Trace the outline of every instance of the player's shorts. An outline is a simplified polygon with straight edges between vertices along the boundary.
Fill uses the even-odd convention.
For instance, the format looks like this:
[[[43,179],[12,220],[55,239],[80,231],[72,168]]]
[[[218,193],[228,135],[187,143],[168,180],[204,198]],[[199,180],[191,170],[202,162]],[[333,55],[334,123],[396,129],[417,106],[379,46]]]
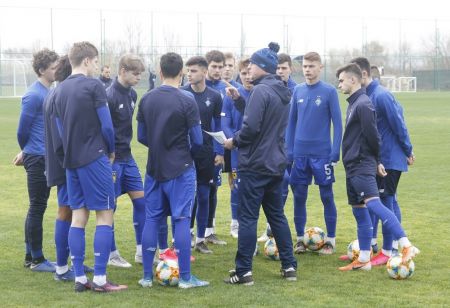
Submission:
[[[214,159],[215,159],[214,154],[212,147],[206,147],[204,146],[196,153],[194,158],[197,180],[198,184],[207,185],[213,183],[215,174],[215,170]]]
[[[115,201],[114,186],[112,176],[112,168],[108,158],[104,154],[96,160],[80,168],[66,169],[67,186],[70,206],[73,210],[85,207],[89,210],[109,210],[115,208]]]
[[[125,161],[115,161],[112,166],[113,177],[115,194],[116,198],[120,196],[125,193],[133,191],[143,191],[143,187],[142,178],[135,160],[132,158]]]
[[[375,175],[357,175],[350,178],[346,178],[347,193],[348,201],[349,205],[359,205],[364,204],[363,200],[373,197],[379,197],[378,189],[376,181]]]
[[[69,205],[69,199],[68,195],[67,184],[65,183],[63,184],[57,185],[57,192],[58,206],[61,207],[68,207]]]
[[[233,151],[225,149],[224,152],[224,164],[222,172],[227,173],[231,172],[232,168],[231,161],[231,152]]]
[[[297,185],[299,184],[304,185],[310,185],[312,182],[312,178],[314,175],[314,182],[316,185],[325,186],[329,185],[335,182],[334,173],[334,169],[329,160],[328,159],[305,157],[295,158],[292,168],[290,176],[290,185]]]
[[[397,170],[387,169],[386,168],[387,175],[384,177],[377,176],[377,182],[379,190],[380,195],[392,196],[396,194],[398,185],[402,172]]]
[[[167,216],[171,216],[175,219],[182,217],[190,218],[194,202],[196,191],[196,173],[194,167],[192,167],[176,178],[168,181],[160,182],[155,180],[150,175],[146,174],[144,188],[145,193],[146,217],[156,221]]]

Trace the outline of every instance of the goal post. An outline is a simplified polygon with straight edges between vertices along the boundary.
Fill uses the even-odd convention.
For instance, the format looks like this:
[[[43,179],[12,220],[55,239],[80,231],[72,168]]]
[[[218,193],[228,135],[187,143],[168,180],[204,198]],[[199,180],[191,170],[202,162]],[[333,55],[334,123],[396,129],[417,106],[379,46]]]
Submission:
[[[403,77],[389,76],[382,76],[381,79],[381,84],[389,90],[389,91],[394,92],[417,92],[417,77],[407,77],[401,76]]]
[[[0,59],[0,98],[4,98],[19,97],[23,96],[28,86],[27,81],[27,71],[26,67],[29,66],[29,60],[21,59]]]

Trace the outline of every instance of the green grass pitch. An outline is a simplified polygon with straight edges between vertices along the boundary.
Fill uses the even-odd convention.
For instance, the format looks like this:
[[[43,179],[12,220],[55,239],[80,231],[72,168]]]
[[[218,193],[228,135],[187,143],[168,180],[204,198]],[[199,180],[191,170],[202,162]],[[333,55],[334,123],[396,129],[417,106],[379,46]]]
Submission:
[[[284,282],[279,275],[280,264],[261,255],[255,257],[253,270],[255,285],[251,287],[225,285],[222,281],[229,269],[233,268],[236,243],[229,235],[230,212],[228,187],[224,184],[219,190],[216,228],[220,237],[228,241],[228,245],[223,247],[211,246],[215,254],[206,256],[194,253],[197,259],[192,265],[192,271],[201,278],[211,281],[210,287],[191,290],[183,290],[155,285],[152,289],[142,289],[137,283],[142,274],[141,265],[135,265],[130,269],[109,268],[108,273],[111,280],[129,285],[129,290],[123,293],[102,295],[90,293],[74,294],[72,283],[55,282],[49,273],[34,273],[22,267],[24,253],[23,234],[24,219],[28,205],[25,170],[21,167],[14,167],[10,161],[19,150],[16,139],[16,132],[21,99],[0,99],[0,276],[0,306],[133,306],[144,305],[148,306],[213,307],[268,306],[275,307],[298,306],[409,306],[450,306],[450,243],[449,239],[450,215],[449,207],[450,166],[449,162],[450,144],[450,92],[427,92],[421,93],[396,95],[404,107],[404,113],[414,147],[416,162],[408,173],[403,174],[399,188],[399,201],[403,216],[403,224],[411,241],[420,248],[422,253],[415,259],[416,271],[412,278],[404,281],[395,281],[389,278],[385,268],[374,268],[369,272],[357,272],[341,273],[336,269],[344,263],[338,260],[339,255],[345,253],[347,244],[356,237],[355,221],[346,202],[345,181],[342,162],[336,168],[335,199],[338,211],[337,238],[337,254],[330,256],[320,256],[310,253],[298,256],[298,281],[294,283]],[[117,245],[125,258],[132,262],[134,255],[134,233],[132,223],[132,205],[127,197],[121,197],[115,217]],[[52,191],[44,221],[44,251],[49,260],[55,260],[53,232],[56,209],[56,189]],[[313,185],[309,190],[307,226],[318,226],[324,229],[323,212],[317,187]],[[94,222],[92,216],[87,229],[86,263],[93,265],[92,238]],[[133,152],[142,172],[145,170],[146,149],[133,140]],[[286,214],[293,231],[293,205],[290,193],[286,206]],[[259,224],[258,235],[262,231],[266,222],[262,215]],[[340,97],[343,115],[347,104],[344,97]]]

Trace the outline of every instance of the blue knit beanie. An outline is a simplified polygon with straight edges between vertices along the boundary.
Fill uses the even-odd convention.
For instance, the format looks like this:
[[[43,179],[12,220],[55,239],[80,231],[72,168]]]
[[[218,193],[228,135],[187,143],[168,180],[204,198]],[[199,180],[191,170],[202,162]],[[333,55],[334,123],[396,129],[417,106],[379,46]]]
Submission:
[[[278,64],[278,59],[277,52],[279,51],[280,47],[278,43],[272,42],[267,46],[270,48],[264,48],[259,50],[252,54],[250,61],[251,63],[255,64],[268,73],[275,74]]]

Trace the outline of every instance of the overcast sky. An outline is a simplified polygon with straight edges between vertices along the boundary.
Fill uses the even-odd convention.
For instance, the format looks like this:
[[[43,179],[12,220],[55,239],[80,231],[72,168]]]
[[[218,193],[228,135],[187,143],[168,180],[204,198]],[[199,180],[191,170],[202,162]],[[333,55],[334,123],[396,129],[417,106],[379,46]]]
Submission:
[[[241,30],[240,14],[246,14],[244,21],[246,44],[252,47],[263,47],[270,41],[278,41],[282,46],[284,38],[288,40],[291,52],[299,54],[311,50],[322,52],[331,48],[359,48],[363,42],[375,40],[381,41],[394,50],[400,41],[410,41],[413,48],[419,49],[426,38],[432,40],[437,22],[440,36],[447,36],[450,32],[450,17],[443,0],[411,1],[378,0],[374,1],[351,0],[347,1],[327,0],[318,1],[286,0],[279,1],[257,0],[253,1],[233,0],[184,1],[178,0],[149,0],[145,1],[131,0],[81,0],[71,1],[49,0],[0,0],[0,41],[2,49],[19,46],[30,47],[36,40],[50,47],[52,36],[55,50],[61,50],[66,45],[76,40],[90,40],[97,44],[100,40],[100,9],[105,23],[105,33],[108,40],[123,39],[125,35],[124,24],[138,24],[143,27],[144,45],[149,45],[149,12],[154,11],[154,45],[164,45],[168,41],[185,46],[194,46],[197,42],[197,17],[195,13],[199,12],[202,25],[201,38],[202,45],[232,47],[239,46]],[[51,33],[49,8],[53,8],[53,37]]]

